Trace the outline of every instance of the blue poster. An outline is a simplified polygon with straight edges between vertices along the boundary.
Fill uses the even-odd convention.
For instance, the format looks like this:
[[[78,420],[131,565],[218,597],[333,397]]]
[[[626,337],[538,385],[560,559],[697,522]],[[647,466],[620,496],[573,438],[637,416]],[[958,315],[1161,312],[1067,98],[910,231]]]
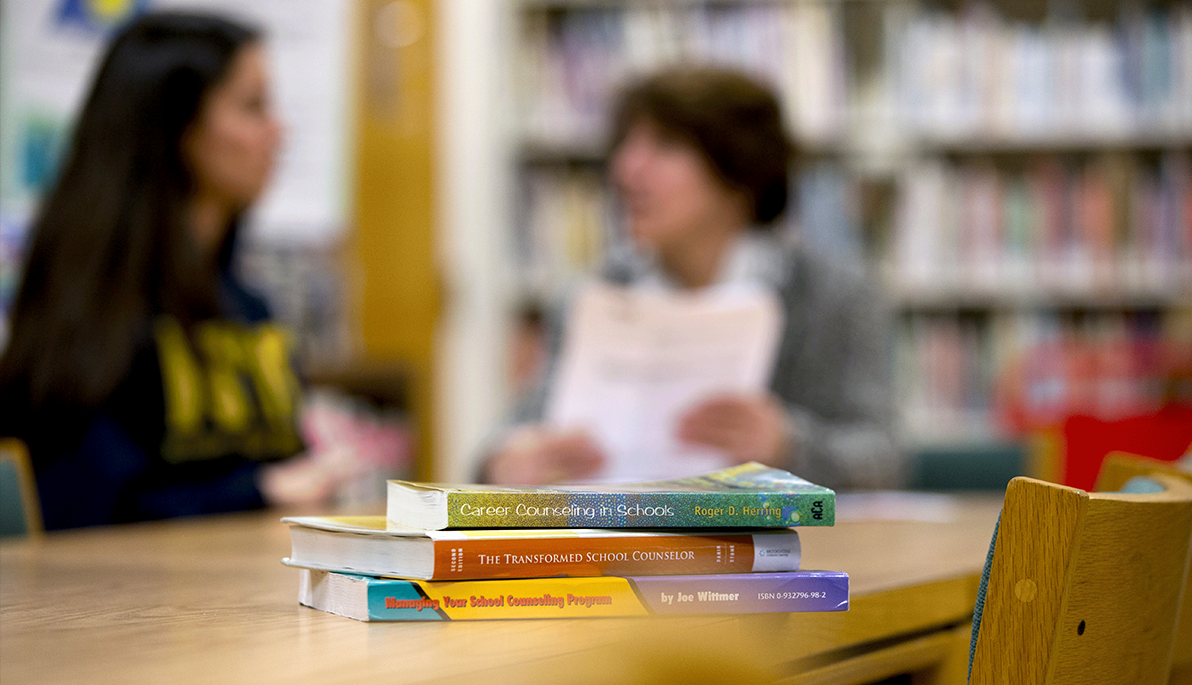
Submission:
[[[90,32],[105,33],[135,16],[147,7],[149,0],[62,0],[57,16],[60,27],[82,29]]]

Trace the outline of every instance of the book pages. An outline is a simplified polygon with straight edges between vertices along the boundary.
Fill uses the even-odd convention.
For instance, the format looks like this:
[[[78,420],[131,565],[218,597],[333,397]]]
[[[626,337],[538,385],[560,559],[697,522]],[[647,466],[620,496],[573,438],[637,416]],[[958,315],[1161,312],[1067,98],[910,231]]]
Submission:
[[[567,324],[558,370],[548,399],[546,420],[558,429],[584,429],[590,432],[609,458],[605,468],[593,478],[605,482],[640,481],[690,476],[729,466],[724,456],[713,449],[683,444],[675,437],[680,417],[703,400],[725,393],[757,394],[765,392],[772,371],[783,317],[777,296],[762,286],[735,284],[713,287],[697,293],[644,292],[595,282],[579,292]]]

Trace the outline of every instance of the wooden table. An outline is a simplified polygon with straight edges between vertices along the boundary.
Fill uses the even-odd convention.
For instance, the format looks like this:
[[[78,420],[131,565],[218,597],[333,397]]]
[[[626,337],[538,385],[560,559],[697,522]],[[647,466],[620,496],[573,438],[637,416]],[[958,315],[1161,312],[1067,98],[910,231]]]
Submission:
[[[153,523],[51,534],[42,539],[0,543],[0,684],[79,683],[385,683],[450,681],[483,683],[716,682],[857,683],[903,672],[920,671],[919,682],[963,682],[970,619],[978,578],[1001,499],[965,500],[950,522],[868,521],[841,523],[830,529],[803,528],[804,567],[849,571],[852,581],[852,608],[848,613],[439,623],[363,623],[298,606],[296,600],[297,572],[278,563],[289,552],[289,534],[275,512]]]

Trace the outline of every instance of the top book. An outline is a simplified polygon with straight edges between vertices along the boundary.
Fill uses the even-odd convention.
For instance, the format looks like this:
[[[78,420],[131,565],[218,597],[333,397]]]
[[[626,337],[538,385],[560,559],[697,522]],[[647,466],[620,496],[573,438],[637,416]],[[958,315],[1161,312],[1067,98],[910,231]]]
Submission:
[[[630,484],[581,484],[529,487],[426,484],[392,480],[388,484],[387,519],[396,525],[431,530],[454,528],[760,528],[834,525],[835,492],[784,471],[752,462],[690,478]]]

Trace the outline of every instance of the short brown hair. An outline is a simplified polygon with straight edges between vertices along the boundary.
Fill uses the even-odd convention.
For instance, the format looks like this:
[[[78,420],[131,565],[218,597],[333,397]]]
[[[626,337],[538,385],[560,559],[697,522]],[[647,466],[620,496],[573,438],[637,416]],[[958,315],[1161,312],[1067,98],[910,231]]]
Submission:
[[[780,105],[772,90],[740,71],[712,66],[678,66],[662,70],[630,83],[620,94],[613,110],[610,150],[615,149],[624,139],[633,125],[643,119],[649,120],[666,132],[690,143],[706,160],[713,171],[728,187],[744,191],[751,201],[752,219],[758,225],[770,224],[783,213],[788,203],[789,170],[796,150],[784,130]]]

